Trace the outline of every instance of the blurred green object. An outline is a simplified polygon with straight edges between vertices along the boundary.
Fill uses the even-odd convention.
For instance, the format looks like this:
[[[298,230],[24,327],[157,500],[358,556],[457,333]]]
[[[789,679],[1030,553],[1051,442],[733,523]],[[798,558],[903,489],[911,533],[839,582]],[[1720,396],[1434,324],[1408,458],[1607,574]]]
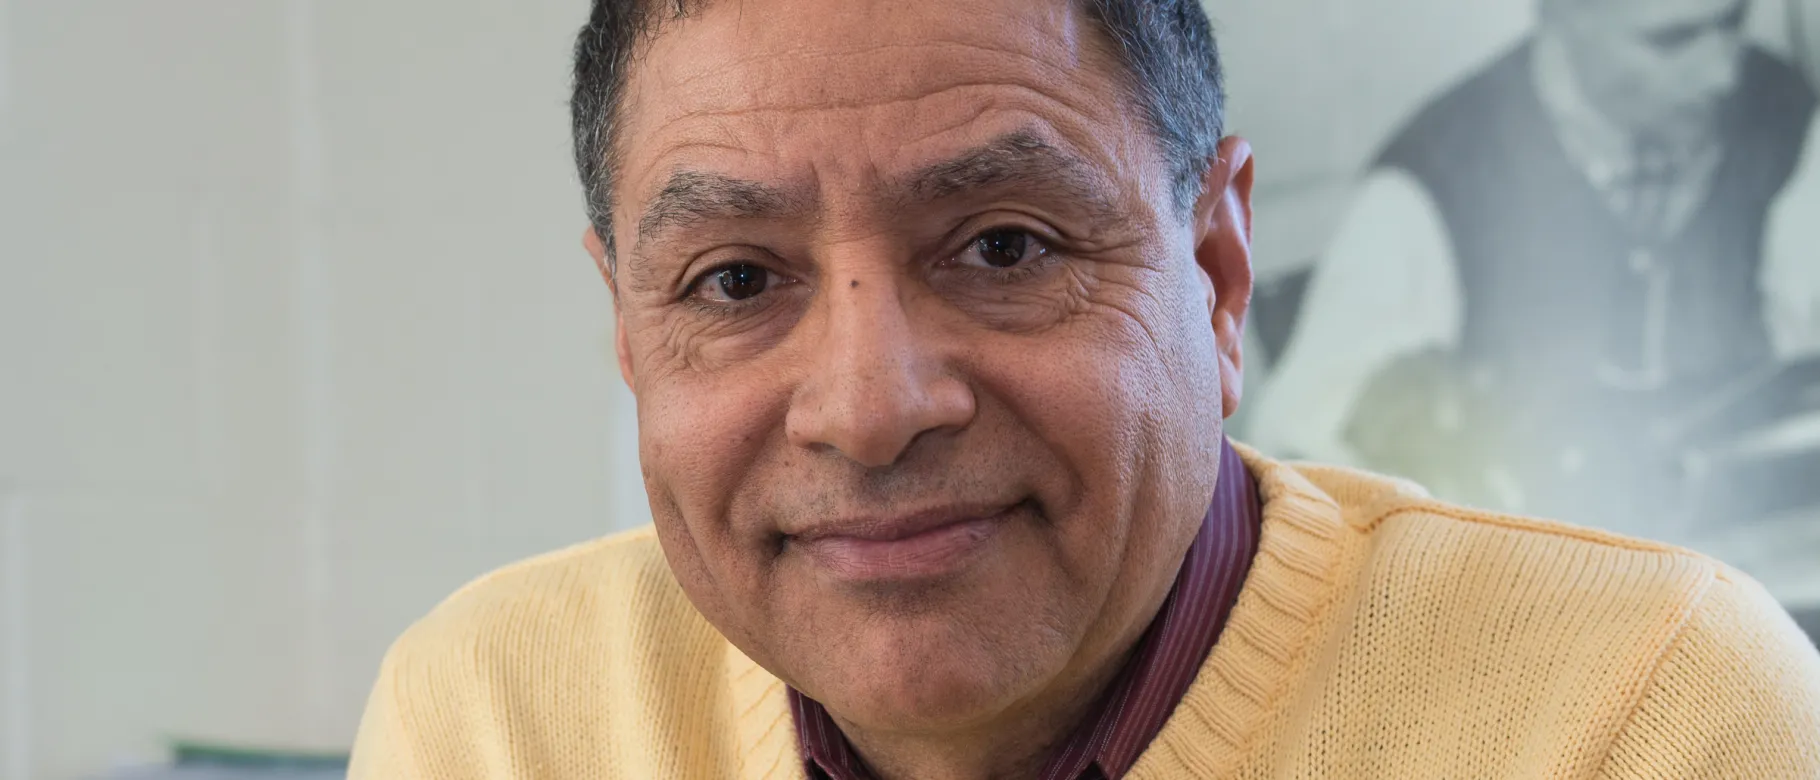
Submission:
[[[334,770],[345,771],[349,763],[349,755],[320,752],[269,750],[182,740],[171,742],[173,764],[179,767],[195,767],[319,771]]]

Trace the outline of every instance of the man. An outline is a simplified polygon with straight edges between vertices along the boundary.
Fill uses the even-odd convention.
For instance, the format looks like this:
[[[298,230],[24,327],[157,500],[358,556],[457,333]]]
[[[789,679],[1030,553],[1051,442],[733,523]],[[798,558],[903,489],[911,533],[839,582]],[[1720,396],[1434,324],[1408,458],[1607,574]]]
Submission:
[[[1443,495],[1486,505],[1595,523],[1645,523],[1658,534],[1679,508],[1696,509],[1695,523],[1718,520],[1682,488],[1703,486],[1685,463],[1713,443],[1701,424],[1773,377],[1779,365],[1820,355],[1820,266],[1815,218],[1820,209],[1820,124],[1813,122],[1815,95],[1800,73],[1743,40],[1744,0],[1542,0],[1540,32],[1422,109],[1386,146],[1309,289],[1302,320],[1252,422],[1255,439],[1276,450],[1379,468],[1417,478]],[[1726,495],[1731,517],[1820,499],[1806,480],[1783,480],[1772,495]],[[1820,448],[1800,462],[1820,465]]]
[[[637,397],[641,458],[654,526],[503,569],[461,590],[398,640],[381,669],[354,754],[354,778],[579,778],[1800,777],[1820,774],[1820,658],[1758,585],[1714,561],[1664,546],[1444,506],[1411,485],[1338,469],[1288,466],[1226,444],[1221,423],[1242,398],[1242,330],[1250,288],[1250,149],[1221,133],[1220,69],[1207,19],[1196,2],[717,0],[680,6],[599,0],[577,47],[576,140],[593,223],[584,241],[615,292],[619,366]]]

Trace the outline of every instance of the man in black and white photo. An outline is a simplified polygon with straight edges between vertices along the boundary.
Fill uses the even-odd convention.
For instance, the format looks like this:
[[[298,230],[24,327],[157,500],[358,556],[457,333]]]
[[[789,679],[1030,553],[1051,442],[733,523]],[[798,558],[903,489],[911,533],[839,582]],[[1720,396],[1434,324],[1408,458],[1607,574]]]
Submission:
[[[1820,466],[1816,357],[1820,351],[1820,144],[1813,85],[1801,70],[1746,39],[1746,0],[1540,0],[1537,31],[1418,109],[1381,148],[1307,290],[1293,335],[1261,397],[1250,435],[1263,446],[1404,474],[1449,498],[1516,511],[1579,518],[1633,517],[1651,533],[1690,541],[1707,530],[1674,527],[1684,509],[1717,501],[1745,519],[1792,515],[1807,537],[1820,537],[1820,493],[1797,474]],[[1724,464],[1744,451],[1790,475],[1766,485],[1728,483]],[[1609,479],[1629,490],[1587,489]],[[1789,540],[1811,558],[1814,544]]]

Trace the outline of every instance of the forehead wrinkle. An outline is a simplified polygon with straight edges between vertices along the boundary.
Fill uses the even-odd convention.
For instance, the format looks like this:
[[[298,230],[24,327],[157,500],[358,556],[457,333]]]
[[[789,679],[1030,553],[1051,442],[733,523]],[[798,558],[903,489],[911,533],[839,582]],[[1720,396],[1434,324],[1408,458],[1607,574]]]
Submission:
[[[976,89],[993,90],[1008,89],[1031,94],[1041,101],[1060,106],[1072,114],[1085,117],[1114,108],[1104,95],[1090,90],[1080,90],[1080,94],[1071,96],[1054,86],[995,79],[974,78],[956,81],[932,89],[908,90],[901,94],[854,97],[815,96],[801,97],[791,102],[782,101],[753,105],[697,107],[674,111],[658,120],[654,132],[662,132],[678,124],[732,118],[763,117],[774,114],[795,114],[820,111],[848,111],[890,108]]]
[[[744,3],[736,3],[740,10],[729,30],[722,23],[720,33],[733,36],[748,48],[725,61],[710,62],[691,55],[683,64],[696,66],[680,73],[670,68],[658,73],[667,89],[678,89],[704,79],[719,80],[729,71],[748,71],[753,64],[776,68],[782,60],[819,61],[931,51],[953,60],[975,55],[1021,60],[1037,73],[1080,68],[1098,31],[1092,24],[1083,32],[1080,18],[1060,22],[1054,31],[1030,19],[1018,19],[1013,33],[1028,33],[1041,44],[1028,50],[1006,45],[1005,19],[987,15],[978,22],[997,32],[988,43],[970,39],[982,36],[951,19],[948,26],[932,32],[936,37],[926,40],[903,40],[901,35],[873,40],[839,40],[835,46],[824,42],[806,42],[795,36],[782,40],[762,40],[754,34],[762,31],[762,27],[742,24]],[[692,33],[704,28],[698,23],[693,29],[657,38],[652,47],[675,47],[686,53],[705,42]],[[1077,18],[1081,9],[1071,4],[1066,13]],[[869,32],[882,29],[868,24]],[[957,34],[957,29],[973,34]]]

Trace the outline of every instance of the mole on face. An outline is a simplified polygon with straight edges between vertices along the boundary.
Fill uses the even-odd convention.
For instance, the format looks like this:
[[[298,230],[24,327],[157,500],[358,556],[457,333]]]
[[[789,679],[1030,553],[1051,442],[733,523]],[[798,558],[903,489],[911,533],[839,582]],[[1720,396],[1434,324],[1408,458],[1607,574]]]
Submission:
[[[860,284],[858,280],[850,280],[850,288],[857,288]]]

